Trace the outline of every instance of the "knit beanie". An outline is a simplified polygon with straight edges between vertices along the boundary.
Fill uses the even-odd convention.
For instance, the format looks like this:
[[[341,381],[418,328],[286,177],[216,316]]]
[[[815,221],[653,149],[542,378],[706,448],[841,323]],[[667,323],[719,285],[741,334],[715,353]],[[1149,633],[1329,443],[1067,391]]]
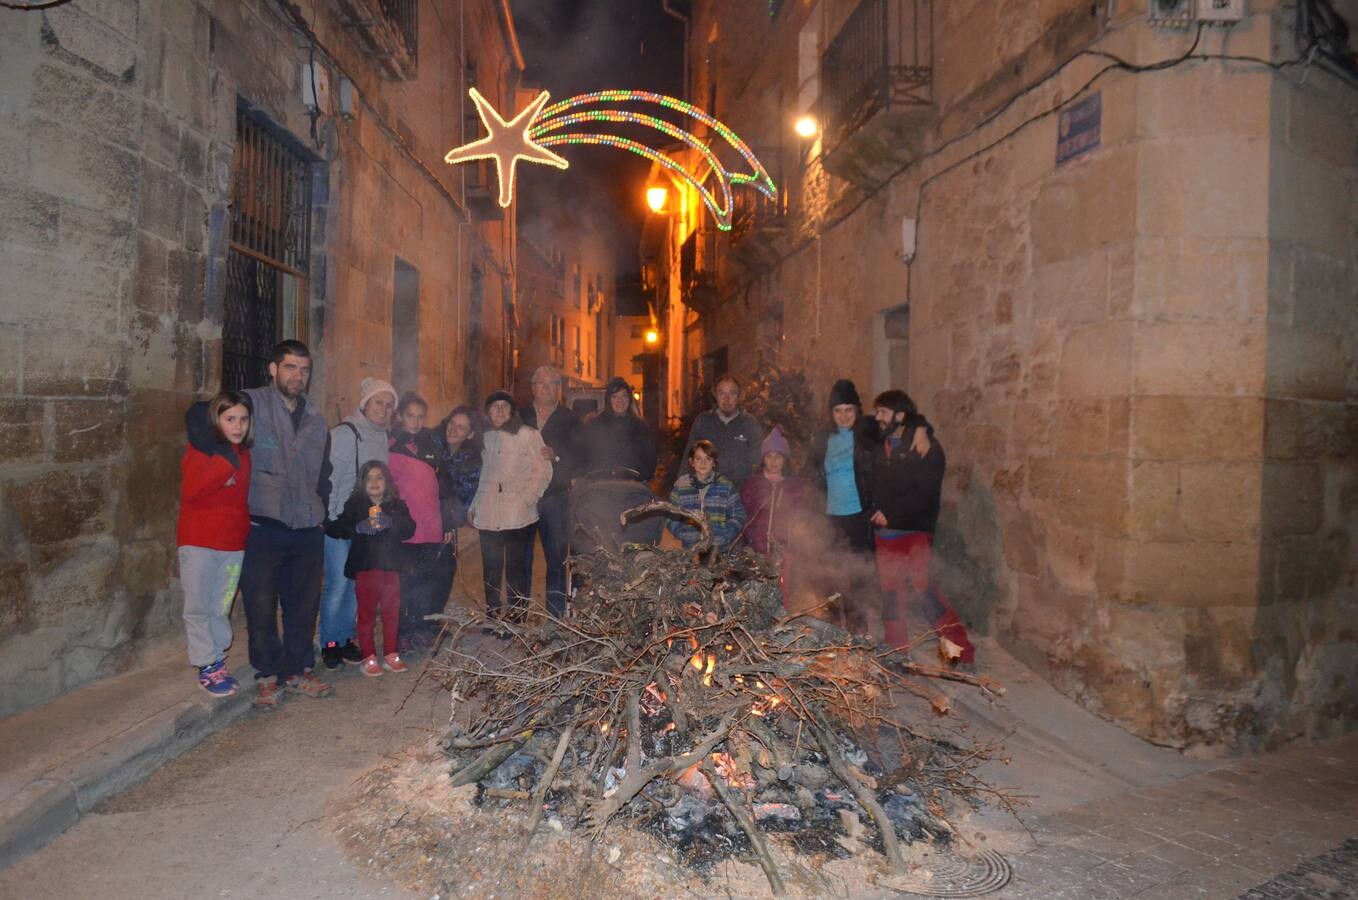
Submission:
[[[511,408],[511,412],[517,412],[517,406],[511,394],[502,389],[493,392],[487,396],[482,408],[488,411],[490,406],[497,402],[502,401],[507,402]]]
[[[779,426],[774,426],[761,444],[761,457],[770,453],[778,453],[786,458],[790,457],[790,450],[789,445]]]
[[[861,407],[861,402],[854,383],[847,379],[839,379],[833,385],[829,394],[829,404],[831,408],[839,405],[850,404]]]
[[[392,385],[387,381],[375,378],[364,378],[360,385],[360,398],[358,407],[361,412],[370,399],[378,394],[385,392],[391,394],[393,405],[397,402],[398,394]]]

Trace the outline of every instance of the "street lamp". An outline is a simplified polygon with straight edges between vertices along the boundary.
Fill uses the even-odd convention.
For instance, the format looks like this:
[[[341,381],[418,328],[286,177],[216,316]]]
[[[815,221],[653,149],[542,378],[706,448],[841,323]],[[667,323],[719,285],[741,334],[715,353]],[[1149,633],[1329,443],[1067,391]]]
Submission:
[[[659,332],[654,328],[650,328],[645,331],[644,338],[646,344],[651,345],[657,344],[659,340]]]
[[[660,213],[664,211],[668,197],[668,188],[661,186],[653,186],[646,189],[646,201],[649,208],[653,213]]]
[[[819,127],[817,120],[812,114],[804,114],[796,119],[794,126],[794,130],[800,137],[808,139],[813,137],[818,133]]]

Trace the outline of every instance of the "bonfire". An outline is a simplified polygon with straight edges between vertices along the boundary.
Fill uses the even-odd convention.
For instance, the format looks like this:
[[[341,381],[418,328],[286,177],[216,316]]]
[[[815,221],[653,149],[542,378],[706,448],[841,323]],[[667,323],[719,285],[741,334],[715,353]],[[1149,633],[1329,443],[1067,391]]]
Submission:
[[[570,619],[511,626],[509,648],[491,660],[473,652],[465,637],[484,623],[468,612],[447,615],[444,639],[428,670],[448,689],[452,711],[442,742],[453,787],[476,784],[481,804],[526,804],[528,841],[546,815],[594,840],[615,826],[654,833],[697,867],[728,856],[753,856],[775,894],[786,893],[785,872],[769,841],[782,840],[801,855],[844,855],[850,839],[869,844],[893,874],[906,874],[902,842],[950,840],[949,810],[990,791],[974,772],[994,748],[967,744],[949,722],[949,700],[932,686],[936,678],[965,683],[989,695],[1001,692],[997,683],[952,669],[944,641],[939,664],[918,663],[810,616],[790,616],[782,606],[778,570],[769,560],[745,550],[710,559],[707,537],[692,551],[605,545],[572,562],[578,589]],[[666,503],[651,503],[623,515],[691,515]]]

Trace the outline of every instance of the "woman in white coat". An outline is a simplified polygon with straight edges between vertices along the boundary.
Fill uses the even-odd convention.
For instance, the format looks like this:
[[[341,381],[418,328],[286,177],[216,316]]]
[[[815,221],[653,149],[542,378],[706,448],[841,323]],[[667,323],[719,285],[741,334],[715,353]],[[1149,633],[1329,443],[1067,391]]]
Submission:
[[[484,435],[483,463],[477,491],[469,509],[468,522],[479,531],[488,619],[502,619],[502,584],[508,588],[508,620],[521,623],[527,615],[531,588],[526,579],[526,555],[531,551],[532,525],[538,521],[537,504],[552,479],[553,468],[546,456],[544,443],[538,431],[524,424],[518,415],[511,395],[502,389],[488,395],[484,407],[491,425]]]

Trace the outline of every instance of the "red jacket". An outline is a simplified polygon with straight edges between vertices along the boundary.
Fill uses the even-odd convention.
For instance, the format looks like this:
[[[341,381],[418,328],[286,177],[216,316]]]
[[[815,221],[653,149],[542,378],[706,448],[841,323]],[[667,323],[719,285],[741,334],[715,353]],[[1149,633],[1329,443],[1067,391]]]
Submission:
[[[227,551],[244,550],[249,528],[248,496],[251,468],[250,450],[242,447],[236,448],[241,464],[238,470],[222,455],[208,455],[191,446],[186,449],[181,463],[182,477],[180,510],[177,531],[177,546],[194,546]]]

